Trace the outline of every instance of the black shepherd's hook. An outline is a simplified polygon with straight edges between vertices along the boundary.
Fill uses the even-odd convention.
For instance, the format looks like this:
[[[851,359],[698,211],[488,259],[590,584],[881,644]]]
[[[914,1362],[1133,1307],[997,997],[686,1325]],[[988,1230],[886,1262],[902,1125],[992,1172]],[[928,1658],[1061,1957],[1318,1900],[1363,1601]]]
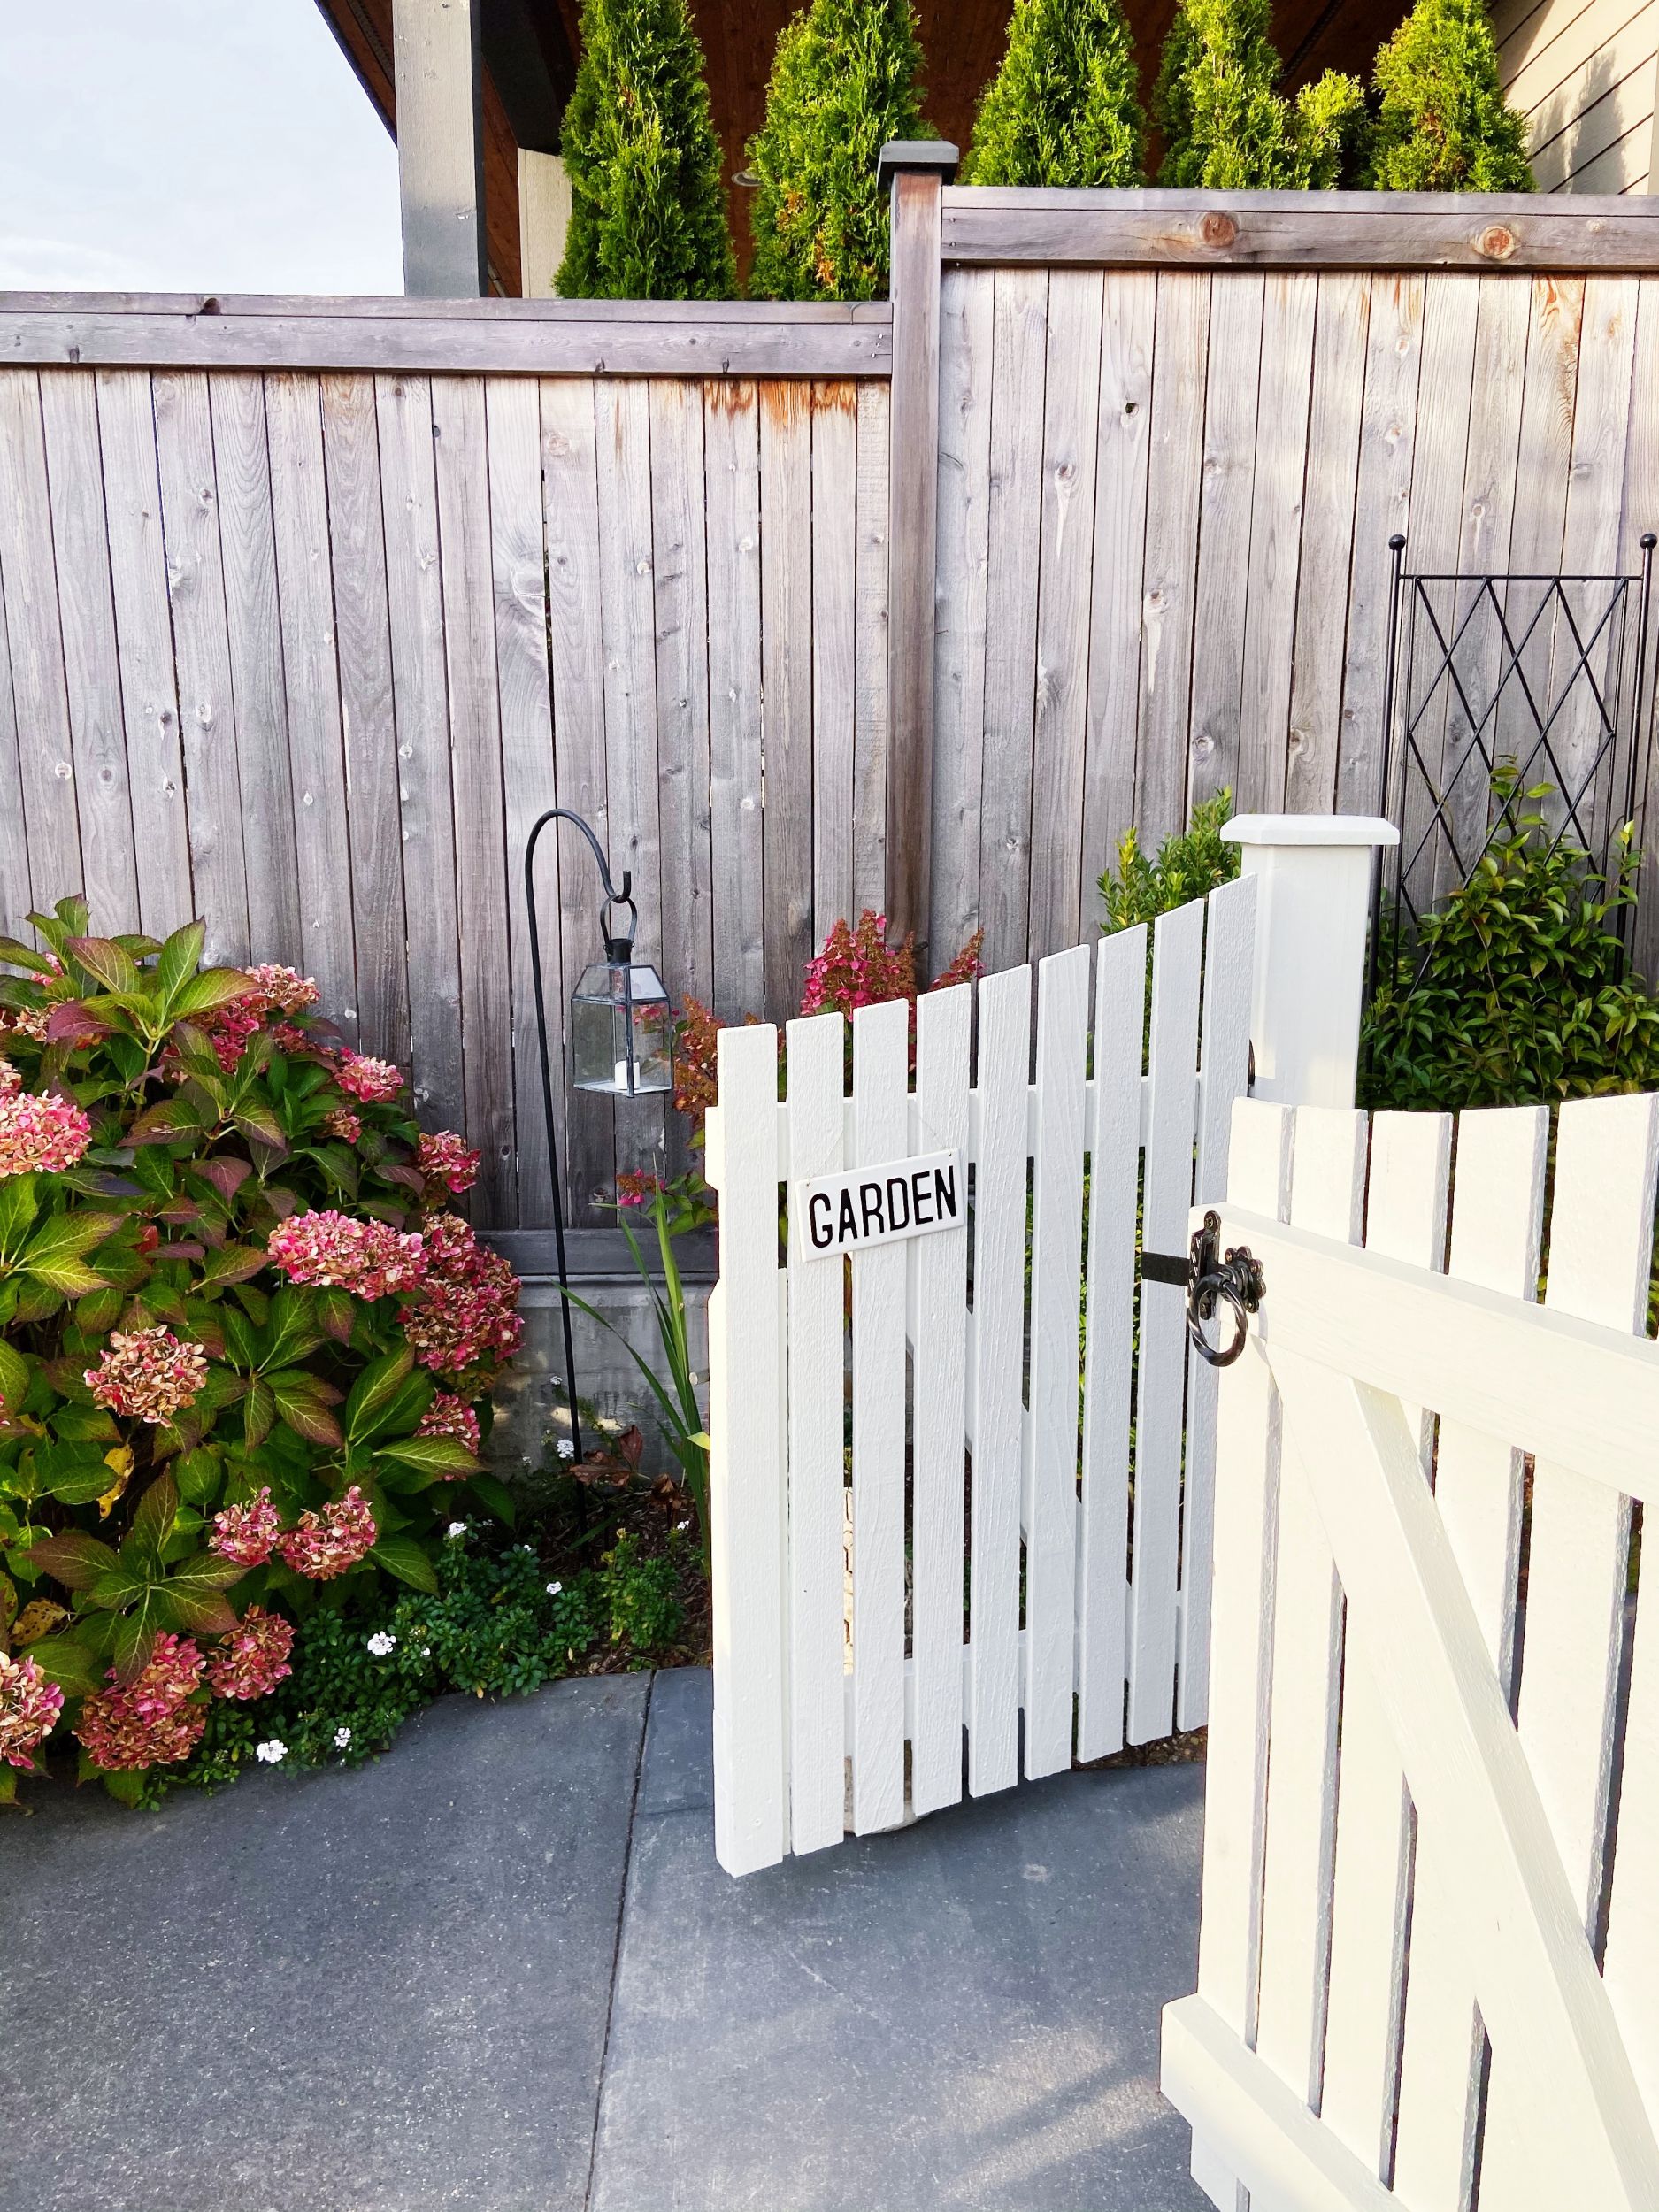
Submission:
[[[531,829],[526,844],[524,871],[542,1097],[549,1155],[557,1271],[561,1292],[562,1325],[573,1467],[580,1465],[581,1453],[566,1256],[565,1217],[556,1125],[534,869],[535,849],[542,830],[554,820],[569,821],[581,831],[593,854],[603,886],[606,909],[626,905],[630,916],[627,936],[613,936],[607,926],[603,933],[608,956],[630,956],[638,912],[631,894],[631,872],[624,870],[619,891],[612,881],[605,856],[589,823],[572,810],[555,806],[540,816]]]

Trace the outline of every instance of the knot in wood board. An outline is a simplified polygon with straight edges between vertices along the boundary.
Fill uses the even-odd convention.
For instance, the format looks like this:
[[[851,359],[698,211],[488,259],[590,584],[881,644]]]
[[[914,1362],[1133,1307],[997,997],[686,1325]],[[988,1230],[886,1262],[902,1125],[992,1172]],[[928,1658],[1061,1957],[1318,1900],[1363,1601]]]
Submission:
[[[1494,223],[1484,227],[1477,234],[1473,242],[1476,252],[1485,257],[1496,260],[1506,260],[1514,253],[1517,242],[1513,231],[1504,225]]]
[[[1201,219],[1199,228],[1200,242],[1206,247],[1219,250],[1228,249],[1237,241],[1239,226],[1236,219],[1225,211],[1212,211]]]

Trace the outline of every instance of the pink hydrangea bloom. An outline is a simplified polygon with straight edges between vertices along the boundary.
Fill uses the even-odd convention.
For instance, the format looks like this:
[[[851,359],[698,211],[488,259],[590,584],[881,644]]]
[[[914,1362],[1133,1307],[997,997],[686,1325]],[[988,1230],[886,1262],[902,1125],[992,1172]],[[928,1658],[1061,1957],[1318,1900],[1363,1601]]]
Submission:
[[[74,1165],[87,1151],[92,1129],[87,1114],[71,1099],[10,1088],[0,1094],[0,1179],[34,1171],[61,1172]]]
[[[311,1579],[322,1580],[338,1577],[365,1556],[376,1540],[378,1532],[370,1507],[357,1485],[352,1485],[341,1499],[326,1503],[319,1510],[303,1513],[296,1527],[278,1537],[275,1549],[292,1571]]]
[[[454,1377],[474,1368],[500,1366],[517,1350],[524,1325],[515,1310],[520,1285],[508,1263],[480,1241],[468,1224],[451,1213],[427,1216],[422,1225],[426,1271],[419,1300],[405,1311],[404,1330],[422,1364],[440,1374]]]
[[[204,1655],[193,1641],[169,1632],[157,1636],[149,1661],[130,1683],[122,1686],[110,1670],[111,1689],[87,1696],[73,1732],[99,1767],[108,1770],[136,1770],[159,1763],[173,1763],[186,1758],[201,1736],[206,1719],[205,1706],[191,1701],[206,1665]]]
[[[319,1048],[318,1041],[293,1023],[283,1019],[270,1024],[270,1033],[273,1041],[281,1050],[290,1053],[303,1050]]]
[[[33,1766],[35,1750],[50,1732],[61,1713],[65,1700],[63,1689],[48,1679],[35,1660],[28,1655],[14,1656],[0,1652],[0,1758],[12,1767],[26,1770]]]
[[[660,1179],[652,1172],[641,1171],[618,1173],[616,1185],[618,1206],[623,1208],[643,1208],[650,1204],[663,1187]]]
[[[362,1126],[359,1116],[352,1110],[346,1108],[331,1109],[325,1116],[323,1125],[326,1133],[355,1145],[360,1138]]]
[[[449,1436],[460,1443],[476,1456],[481,1442],[478,1414],[465,1400],[452,1394],[439,1392],[419,1424],[418,1434]],[[443,1479],[462,1479],[459,1470]]]
[[[154,1424],[165,1422],[193,1402],[206,1383],[207,1363],[203,1345],[176,1337],[166,1326],[157,1325],[128,1333],[113,1332],[97,1368],[84,1371],[84,1379],[97,1403],[123,1417]]]
[[[334,1080],[343,1091],[365,1102],[386,1102],[397,1097],[403,1088],[403,1078],[396,1067],[388,1062],[347,1051],[342,1052],[334,1071]]]
[[[468,1148],[458,1133],[445,1131],[434,1133],[423,1132],[418,1141],[416,1167],[423,1178],[442,1183],[451,1194],[459,1195],[471,1188],[476,1180],[480,1163],[480,1152]]]
[[[294,968],[276,964],[261,964],[249,971],[257,987],[248,997],[257,1001],[262,1012],[298,1013],[317,1004],[321,993],[313,978],[301,977]]]
[[[340,1286],[368,1301],[413,1288],[423,1279],[426,1265],[422,1238],[417,1234],[403,1234],[379,1220],[356,1219],[334,1210],[323,1210],[291,1216],[273,1230],[266,1244],[270,1260],[296,1284]]]
[[[262,1025],[261,1010],[254,999],[245,996],[204,1014],[197,1024],[208,1039],[223,1071],[234,1071],[250,1040]],[[164,1063],[165,1072],[174,1076],[182,1071],[173,1055],[167,1055]]]
[[[268,1560],[280,1529],[280,1516],[272,1502],[268,1485],[245,1503],[229,1505],[213,1516],[212,1532],[208,1539],[208,1548],[219,1556],[251,1569]]]
[[[0,1099],[8,1096],[18,1090],[21,1085],[22,1079],[20,1072],[8,1058],[0,1055]]]
[[[222,1068],[227,1072],[237,1064],[250,1039],[274,1015],[288,1015],[315,1005],[320,994],[313,979],[301,977],[294,968],[266,963],[248,971],[252,987],[234,1000],[200,1017],[198,1025],[209,1038]],[[289,1036],[303,1046],[310,1041],[289,1022],[273,1023],[273,1033],[280,1032],[277,1041],[286,1044]]]
[[[288,1663],[296,1632],[291,1623],[255,1605],[250,1607],[238,1625],[224,1637],[206,1671],[209,1685],[219,1697],[227,1700],[248,1701],[265,1695],[293,1671]]]

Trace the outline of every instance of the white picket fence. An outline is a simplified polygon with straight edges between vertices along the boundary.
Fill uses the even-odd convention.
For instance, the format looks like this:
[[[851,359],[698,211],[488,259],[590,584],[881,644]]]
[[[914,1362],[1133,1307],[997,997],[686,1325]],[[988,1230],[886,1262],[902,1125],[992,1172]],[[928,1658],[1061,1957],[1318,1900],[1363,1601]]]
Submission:
[[[1137,928],[1045,959],[1037,972],[1034,1073],[1032,973],[1025,966],[919,1000],[912,1086],[904,1004],[861,1009],[853,1018],[851,1095],[839,1014],[792,1021],[787,1027],[787,1095],[780,1102],[777,1030],[765,1025],[722,1032],[707,1171],[721,1195],[720,1279],[710,1302],[717,1855],[734,1874],[898,1824],[961,1798],[966,1730],[968,1788],[976,1795],[1014,1784],[1029,1778],[1203,1723],[1206,1707],[1215,1377],[1198,1362],[1187,1376],[1183,1290],[1137,1279],[1137,1248],[1185,1254],[1191,1203],[1222,1190],[1229,1114],[1247,1079],[1256,882],[1248,877],[1156,921],[1148,1024],[1146,931]],[[781,1214],[803,1180],[957,1148],[972,1171],[966,1225],[826,1261],[783,1240]]]
[[[1548,1113],[1531,1107],[1441,1118],[1239,1105],[1222,1233],[1263,1263],[1267,1294],[1243,1359],[1222,1379],[1215,1546],[1214,1638],[1199,1990],[1165,2011],[1164,2086],[1194,2127],[1194,2172],[1223,2212],[1352,2208],[1354,2212],[1558,2212],[1659,2206],[1659,1612],[1632,1573],[1632,1508],[1652,1496],[1659,1455],[1659,1350],[1646,1337],[1659,1154],[1659,1098],[1632,1095],[1561,1108],[1548,1215]]]

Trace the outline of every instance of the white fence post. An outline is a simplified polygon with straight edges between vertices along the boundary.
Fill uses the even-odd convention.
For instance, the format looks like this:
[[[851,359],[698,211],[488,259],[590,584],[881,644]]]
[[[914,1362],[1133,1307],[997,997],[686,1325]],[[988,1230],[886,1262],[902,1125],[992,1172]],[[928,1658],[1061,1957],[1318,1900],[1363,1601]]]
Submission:
[[[1254,1058],[1253,1096],[1273,1102],[1353,1108],[1374,853],[1399,842],[1395,827],[1379,817],[1298,815],[1243,815],[1226,824],[1222,835],[1242,848],[1242,872],[1258,879],[1250,1033]]]

